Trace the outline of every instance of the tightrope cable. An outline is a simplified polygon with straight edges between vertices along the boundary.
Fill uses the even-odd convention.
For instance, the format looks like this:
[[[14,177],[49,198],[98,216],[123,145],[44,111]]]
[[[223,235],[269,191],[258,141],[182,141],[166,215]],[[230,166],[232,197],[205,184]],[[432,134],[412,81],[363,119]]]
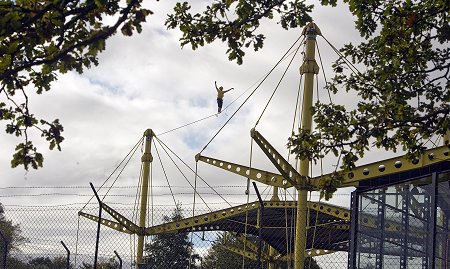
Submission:
[[[291,46],[288,50],[275,65],[268,73],[264,78],[250,94],[244,101],[231,116],[217,132],[199,153],[200,155],[215,138],[228,123],[237,113],[249,99],[256,91],[267,78],[275,69],[284,59],[286,55],[288,55],[291,50],[297,43],[300,39],[301,35]]]

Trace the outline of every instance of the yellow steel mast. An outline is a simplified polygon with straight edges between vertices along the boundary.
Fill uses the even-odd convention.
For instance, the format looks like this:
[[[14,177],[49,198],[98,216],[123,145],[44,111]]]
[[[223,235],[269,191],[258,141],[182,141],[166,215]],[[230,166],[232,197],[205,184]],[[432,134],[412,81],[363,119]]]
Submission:
[[[300,74],[304,76],[304,88],[301,120],[301,129],[311,131],[312,125],[312,117],[311,110],[313,98],[314,79],[314,75],[319,73],[319,67],[315,60],[315,48],[316,36],[321,34],[319,28],[311,21],[303,30],[302,34],[306,36],[306,45],[305,58],[300,70]],[[297,205],[296,228],[294,256],[294,269],[303,269],[304,265],[306,244],[307,222],[307,191],[305,178],[309,176],[309,168],[310,160],[301,160],[299,166],[299,172],[302,177],[300,179],[301,182],[297,182],[298,188],[298,200]]]
[[[145,228],[145,224],[147,209],[147,201],[149,185],[150,177],[150,165],[153,159],[151,152],[151,147],[152,137],[155,135],[151,129],[147,129],[144,133],[145,139],[145,145],[144,152],[141,158],[143,174],[141,190],[140,211],[139,226],[143,231]],[[137,254],[136,261],[139,266],[143,261],[144,236],[144,233],[138,233],[138,237]]]

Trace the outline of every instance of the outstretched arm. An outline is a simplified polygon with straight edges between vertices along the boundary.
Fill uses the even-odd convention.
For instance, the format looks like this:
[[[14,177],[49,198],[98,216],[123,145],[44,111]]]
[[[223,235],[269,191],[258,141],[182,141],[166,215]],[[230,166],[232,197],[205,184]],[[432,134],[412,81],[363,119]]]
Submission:
[[[225,91],[223,92],[225,93],[230,91],[234,89],[235,88],[231,88]]]
[[[218,92],[219,90],[217,85],[217,81],[215,81],[215,87]]]

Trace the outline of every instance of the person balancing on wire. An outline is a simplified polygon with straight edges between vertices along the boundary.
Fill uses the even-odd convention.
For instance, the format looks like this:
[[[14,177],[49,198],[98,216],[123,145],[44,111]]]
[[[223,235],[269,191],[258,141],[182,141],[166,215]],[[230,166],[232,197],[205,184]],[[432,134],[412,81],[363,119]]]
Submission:
[[[225,93],[230,91],[234,89],[235,88],[231,88],[227,90],[223,90],[223,88],[222,86],[218,87],[217,85],[217,81],[215,81],[215,85],[217,92],[217,99],[218,109],[218,113],[221,113],[223,104],[223,98]]]

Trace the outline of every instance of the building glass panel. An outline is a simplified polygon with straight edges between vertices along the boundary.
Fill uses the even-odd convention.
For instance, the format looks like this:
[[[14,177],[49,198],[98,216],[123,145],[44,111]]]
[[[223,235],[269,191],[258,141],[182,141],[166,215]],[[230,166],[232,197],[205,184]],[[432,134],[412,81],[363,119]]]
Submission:
[[[450,243],[449,225],[450,213],[450,173],[447,171],[438,173],[425,175],[421,177],[391,185],[355,191],[357,206],[355,212],[357,217],[355,223],[356,227],[352,228],[356,244],[349,244],[356,249],[350,249],[353,254],[355,261],[348,264],[351,269],[435,269],[449,269]]]

